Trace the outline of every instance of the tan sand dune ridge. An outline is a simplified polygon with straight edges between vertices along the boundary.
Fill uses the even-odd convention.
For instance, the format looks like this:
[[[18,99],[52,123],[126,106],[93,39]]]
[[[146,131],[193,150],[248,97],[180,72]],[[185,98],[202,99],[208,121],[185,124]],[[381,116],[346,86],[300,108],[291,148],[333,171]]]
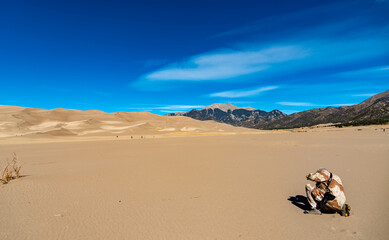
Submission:
[[[256,130],[241,128],[237,128],[226,124],[218,123],[211,121],[198,121],[190,118],[178,116],[162,116],[146,112],[135,112],[131,113],[125,112],[107,113],[95,110],[90,110],[86,111],[65,109],[56,109],[50,110],[0,105],[0,139],[3,137],[37,137],[86,136],[111,136],[120,135],[124,136],[137,135],[157,135],[169,133],[203,133],[216,132],[220,133],[233,132],[255,132]]]
[[[22,177],[0,185],[0,239],[143,239],[241,240],[276,239],[387,239],[389,214],[386,204],[389,194],[387,186],[389,182],[389,126],[373,126],[336,129],[327,127],[296,129],[292,131],[260,131],[238,128],[210,121],[202,122],[183,117],[167,117],[144,113],[110,113],[59,109],[49,110],[0,106],[0,167],[16,153],[22,166]],[[336,214],[304,215],[302,207],[292,204],[291,198],[304,199],[305,174],[324,166],[342,178],[348,203],[352,206],[351,216],[347,218]],[[154,134],[163,137],[129,138],[131,134],[148,136]]]

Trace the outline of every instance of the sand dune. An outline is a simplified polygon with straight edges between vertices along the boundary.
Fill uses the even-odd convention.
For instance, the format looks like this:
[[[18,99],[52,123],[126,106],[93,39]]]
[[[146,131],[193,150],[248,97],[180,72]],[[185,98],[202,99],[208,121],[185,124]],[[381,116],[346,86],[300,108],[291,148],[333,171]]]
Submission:
[[[389,192],[386,185],[389,181],[388,168],[389,132],[371,128],[350,128],[337,131],[311,132],[290,132],[243,135],[166,138],[127,140],[55,142],[48,140],[44,143],[28,144],[0,144],[0,160],[4,160],[16,151],[23,166],[21,172],[27,176],[12,181],[6,185],[0,185],[0,239],[200,239],[305,239],[309,238],[320,239],[387,239],[389,212],[385,206]],[[338,174],[343,180],[348,203],[352,205],[352,215],[348,218],[330,214],[319,216],[304,215],[303,210],[292,204],[289,198],[304,195],[305,174],[324,166]]]
[[[22,167],[22,177],[0,185],[0,239],[167,239],[171,240],[178,239],[246,239],[250,240],[267,239],[387,239],[389,212],[386,203],[389,193],[388,186],[389,126],[372,126],[339,129],[323,126],[277,131],[260,131],[238,128],[209,121],[203,122],[184,117],[167,117],[146,113],[111,113],[58,109],[50,110],[0,106],[0,167],[16,152]],[[291,199],[304,200],[305,175],[321,167],[326,167],[342,178],[348,202],[352,208],[351,216],[346,218],[336,214],[327,214],[320,216],[304,215],[302,208],[292,203]],[[155,134],[160,137],[134,138],[120,137],[126,134]]]
[[[132,113],[125,112],[109,113],[93,110],[84,111],[65,109],[57,109],[49,110],[0,105],[0,138],[2,137],[42,135],[49,136],[96,136],[119,135],[158,134],[172,132],[225,132],[256,131],[251,129],[238,128],[225,124],[218,123],[211,121],[198,121],[190,118],[184,117],[160,116],[146,112]]]

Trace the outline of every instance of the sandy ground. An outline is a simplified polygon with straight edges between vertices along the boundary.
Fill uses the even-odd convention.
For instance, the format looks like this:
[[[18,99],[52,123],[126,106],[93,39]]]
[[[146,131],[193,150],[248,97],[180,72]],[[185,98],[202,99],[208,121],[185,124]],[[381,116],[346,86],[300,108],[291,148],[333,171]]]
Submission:
[[[23,165],[22,172],[25,176],[0,187],[0,239],[195,239],[327,239],[388,239],[389,211],[386,204],[389,196],[389,131],[384,132],[370,128],[350,128],[336,131],[296,132],[267,132],[263,134],[210,136],[188,136],[138,139],[118,138],[80,141],[23,143],[0,141],[0,165],[15,152]],[[329,214],[318,216],[303,214],[303,210],[287,199],[304,194],[305,175],[321,167],[325,167],[339,175],[344,183],[347,199],[352,208],[352,215],[346,218],[336,214]]]

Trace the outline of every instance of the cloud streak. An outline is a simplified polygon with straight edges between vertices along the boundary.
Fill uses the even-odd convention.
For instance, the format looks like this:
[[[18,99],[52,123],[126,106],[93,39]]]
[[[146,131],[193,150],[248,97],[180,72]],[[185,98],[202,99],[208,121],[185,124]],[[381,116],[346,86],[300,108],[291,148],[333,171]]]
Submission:
[[[159,110],[162,112],[170,111],[174,112],[175,111],[189,110],[194,109],[203,108],[206,106],[202,105],[168,105],[164,106],[154,106],[136,107],[129,107],[126,109],[135,110],[142,110],[146,111]]]
[[[253,34],[258,33],[263,35],[265,33],[270,32],[274,33],[274,28],[277,28],[277,32],[287,31],[291,29],[295,32],[302,29],[300,27],[301,25],[310,24],[306,22],[298,24],[292,24],[301,19],[305,19],[310,16],[314,13],[315,15],[319,14],[320,15],[324,12],[337,12],[344,9],[345,5],[338,1],[338,3],[325,6],[322,5],[317,7],[305,9],[298,11],[280,15],[276,15],[263,18],[248,24],[216,34],[210,38],[229,37],[239,35],[249,34]],[[287,29],[284,28],[286,22],[289,23]]]
[[[351,71],[347,71],[336,74],[335,76],[342,77],[359,77],[368,78],[385,77],[385,78],[389,77],[389,67],[385,65],[386,66],[382,66],[370,68],[364,68]]]
[[[229,37],[234,39],[232,44],[221,44],[219,48],[188,57],[184,60],[173,62],[153,71],[147,72],[130,85],[143,91],[164,91],[174,88],[184,88],[188,86],[197,86],[201,84],[214,87],[221,82],[228,84],[234,84],[244,82],[254,86],[259,84],[266,85],[283,85],[288,82],[296,83],[303,82],[314,85],[320,82],[335,82],[339,80],[346,82],[364,81],[373,79],[377,82],[383,82],[389,75],[388,66],[377,67],[389,53],[389,43],[386,35],[389,28],[389,24],[384,21],[379,22],[371,17],[375,10],[369,8],[357,14],[352,11],[344,13],[346,9],[355,5],[351,1],[333,4],[329,4],[311,9],[306,9],[299,12],[267,18],[242,27],[228,31],[217,36],[220,41]],[[222,89],[208,96],[215,97],[228,97],[233,98],[255,96],[257,89],[245,89],[234,91],[222,91],[228,89]],[[328,16],[335,16],[327,21]],[[313,22],[305,21],[311,18]]]
[[[280,63],[303,58],[309,54],[307,50],[297,46],[274,46],[274,47],[262,49],[227,50],[220,50],[195,56],[186,61],[174,64],[146,75],[145,79],[153,81],[185,80],[190,81],[217,80],[228,79],[237,77],[262,71],[269,68],[271,64]]]
[[[203,108],[206,106],[200,105],[167,105],[169,106],[156,107],[153,109],[170,110],[185,110],[192,109]]]
[[[357,103],[350,103],[332,104],[317,104],[306,102],[278,102],[275,104],[286,106],[306,107],[326,107],[330,106],[334,107],[347,106],[355,105]]]
[[[285,106],[299,106],[310,107],[314,107],[321,106],[316,104],[305,102],[277,102],[277,104]]]
[[[189,82],[201,82],[224,81],[230,82],[253,81],[249,79],[255,79],[268,84],[277,78],[284,78],[288,76],[302,76],[305,78],[317,79],[317,77],[328,76],[332,75],[338,77],[349,79],[355,77],[361,78],[363,73],[367,77],[367,72],[352,71],[343,73],[335,70],[345,65],[357,65],[371,59],[379,58],[389,53],[389,43],[380,38],[369,37],[364,38],[321,40],[316,39],[312,40],[305,39],[298,42],[278,42],[267,48],[261,44],[251,43],[238,50],[219,50],[194,56],[185,61],[171,64],[165,67],[147,74],[140,78],[134,85],[139,88],[148,88],[152,89],[158,87],[162,89],[174,87],[175,86],[168,83],[172,81]],[[370,73],[374,72],[374,78],[388,76],[387,66],[369,69]],[[244,77],[251,75],[248,79]]]
[[[278,88],[278,86],[270,86],[266,87],[262,87],[254,89],[249,90],[245,89],[235,90],[231,91],[227,91],[215,93],[210,94],[209,96],[212,97],[231,98],[251,97],[267,91],[273,90]]]
[[[367,93],[365,94],[357,94],[351,95],[354,97],[370,97],[375,95],[378,93]]]

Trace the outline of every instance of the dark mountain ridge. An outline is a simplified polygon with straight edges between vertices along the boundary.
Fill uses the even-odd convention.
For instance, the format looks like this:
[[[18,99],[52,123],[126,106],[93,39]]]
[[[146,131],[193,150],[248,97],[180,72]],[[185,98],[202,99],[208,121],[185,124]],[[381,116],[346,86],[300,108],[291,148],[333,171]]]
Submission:
[[[278,110],[274,110],[269,112],[255,109],[248,107],[240,108],[228,103],[218,104],[213,104],[200,110],[194,109],[185,113],[173,113],[167,115],[174,116],[185,116],[200,120],[212,120],[238,126],[248,127],[262,129],[281,129],[305,127],[314,125],[331,123],[338,124],[361,125],[383,123],[389,122],[389,90],[375,95],[361,103],[352,106],[330,107],[313,109],[288,115]]]
[[[274,110],[269,112],[264,111],[255,109],[248,107],[240,108],[228,103],[221,104],[213,104],[204,108],[200,110],[192,109],[191,111],[184,113],[172,113],[167,115],[172,116],[185,116],[193,118],[199,120],[214,120],[214,121],[226,123],[238,126],[253,127],[258,124],[262,124],[283,118],[287,115],[278,110]]]
[[[296,128],[328,123],[345,123],[352,122],[358,124],[358,122],[370,123],[382,122],[389,121],[389,90],[376,95],[375,95],[359,104],[350,106],[321,108],[295,113],[268,123],[260,123],[255,126],[255,128],[264,129],[291,128]]]

